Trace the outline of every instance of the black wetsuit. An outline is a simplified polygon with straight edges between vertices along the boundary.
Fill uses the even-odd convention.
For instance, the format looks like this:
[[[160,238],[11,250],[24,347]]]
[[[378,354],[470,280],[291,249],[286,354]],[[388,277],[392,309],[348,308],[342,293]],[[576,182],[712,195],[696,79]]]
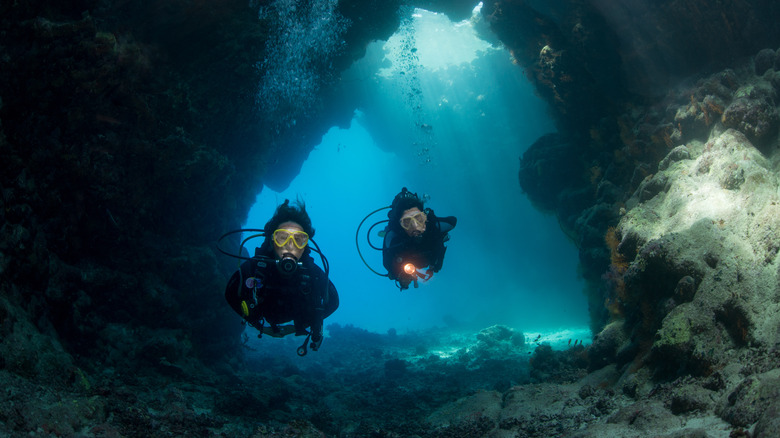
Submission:
[[[313,338],[318,338],[322,333],[323,320],[335,311],[339,304],[339,298],[335,286],[328,280],[324,271],[315,264],[308,251],[299,259],[300,264],[293,274],[283,274],[277,267],[272,254],[262,254],[258,248],[254,257],[242,264],[240,270],[233,274],[226,287],[225,296],[231,307],[251,325],[262,331],[263,324],[268,323],[274,331],[277,325],[293,321],[296,329],[296,335],[306,334],[306,328],[311,327]]]
[[[404,273],[403,266],[407,263],[411,263],[418,269],[429,267],[432,272],[437,272],[441,269],[446,249],[444,244],[449,238],[448,233],[456,226],[457,220],[454,216],[440,218],[435,216],[432,210],[426,210],[427,217],[425,233],[418,237],[412,237],[407,235],[404,230],[399,227],[389,227],[384,237],[383,248],[383,265],[387,270],[389,279],[411,280],[411,277]],[[401,285],[408,284],[408,281],[401,281]]]

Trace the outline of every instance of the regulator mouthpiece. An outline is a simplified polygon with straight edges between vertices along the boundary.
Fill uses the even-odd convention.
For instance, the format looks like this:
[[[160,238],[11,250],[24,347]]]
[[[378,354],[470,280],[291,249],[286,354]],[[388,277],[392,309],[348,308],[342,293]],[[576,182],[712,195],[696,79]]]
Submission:
[[[295,258],[291,256],[286,255],[282,259],[277,261],[277,267],[282,274],[289,275],[293,274],[297,269],[299,264]]]

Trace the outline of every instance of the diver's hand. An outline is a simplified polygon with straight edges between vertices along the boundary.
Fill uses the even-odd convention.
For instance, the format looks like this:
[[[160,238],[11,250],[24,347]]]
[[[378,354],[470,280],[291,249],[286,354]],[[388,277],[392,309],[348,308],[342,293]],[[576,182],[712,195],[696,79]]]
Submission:
[[[399,276],[398,280],[400,287],[401,291],[402,290],[408,289],[410,284],[412,280],[412,276],[405,274],[403,274]]]
[[[275,261],[273,258],[264,256],[257,256],[251,259],[254,263],[252,268],[253,270],[252,274],[257,277],[261,280],[263,280],[269,276],[269,271],[273,268],[275,268]]]
[[[323,335],[320,333],[315,333],[313,334],[312,334],[310,347],[313,351],[317,351],[320,347],[323,340]]]
[[[292,325],[283,325],[281,326],[277,326],[277,330],[275,332],[272,327],[268,326],[263,327],[263,333],[273,337],[280,338],[295,332],[295,327]]]

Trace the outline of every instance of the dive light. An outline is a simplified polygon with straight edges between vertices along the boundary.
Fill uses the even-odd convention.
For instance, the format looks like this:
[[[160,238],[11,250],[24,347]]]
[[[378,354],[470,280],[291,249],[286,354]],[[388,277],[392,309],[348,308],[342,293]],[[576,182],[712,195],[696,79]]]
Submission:
[[[411,263],[406,263],[403,267],[403,272],[412,277],[412,281],[414,285],[414,289],[418,287],[418,275],[417,268]]]
[[[412,263],[405,263],[402,268],[404,273],[411,276],[415,288],[419,287],[418,286],[418,279],[420,279],[424,282],[430,279],[433,275],[432,270],[429,269],[428,272],[424,272],[418,271],[416,266]]]

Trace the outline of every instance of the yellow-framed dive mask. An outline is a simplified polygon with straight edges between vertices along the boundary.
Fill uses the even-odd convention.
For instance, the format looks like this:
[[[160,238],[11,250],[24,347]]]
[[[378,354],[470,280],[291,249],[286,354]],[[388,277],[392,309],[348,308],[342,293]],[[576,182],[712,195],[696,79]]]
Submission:
[[[407,230],[411,229],[414,225],[415,222],[419,227],[423,227],[427,220],[427,215],[421,211],[411,215],[403,216],[400,220],[400,224],[403,229]]]
[[[291,240],[297,249],[304,249],[307,245],[309,240],[309,236],[305,231],[286,229],[278,229],[273,232],[273,240],[275,245],[279,247],[283,247]]]

